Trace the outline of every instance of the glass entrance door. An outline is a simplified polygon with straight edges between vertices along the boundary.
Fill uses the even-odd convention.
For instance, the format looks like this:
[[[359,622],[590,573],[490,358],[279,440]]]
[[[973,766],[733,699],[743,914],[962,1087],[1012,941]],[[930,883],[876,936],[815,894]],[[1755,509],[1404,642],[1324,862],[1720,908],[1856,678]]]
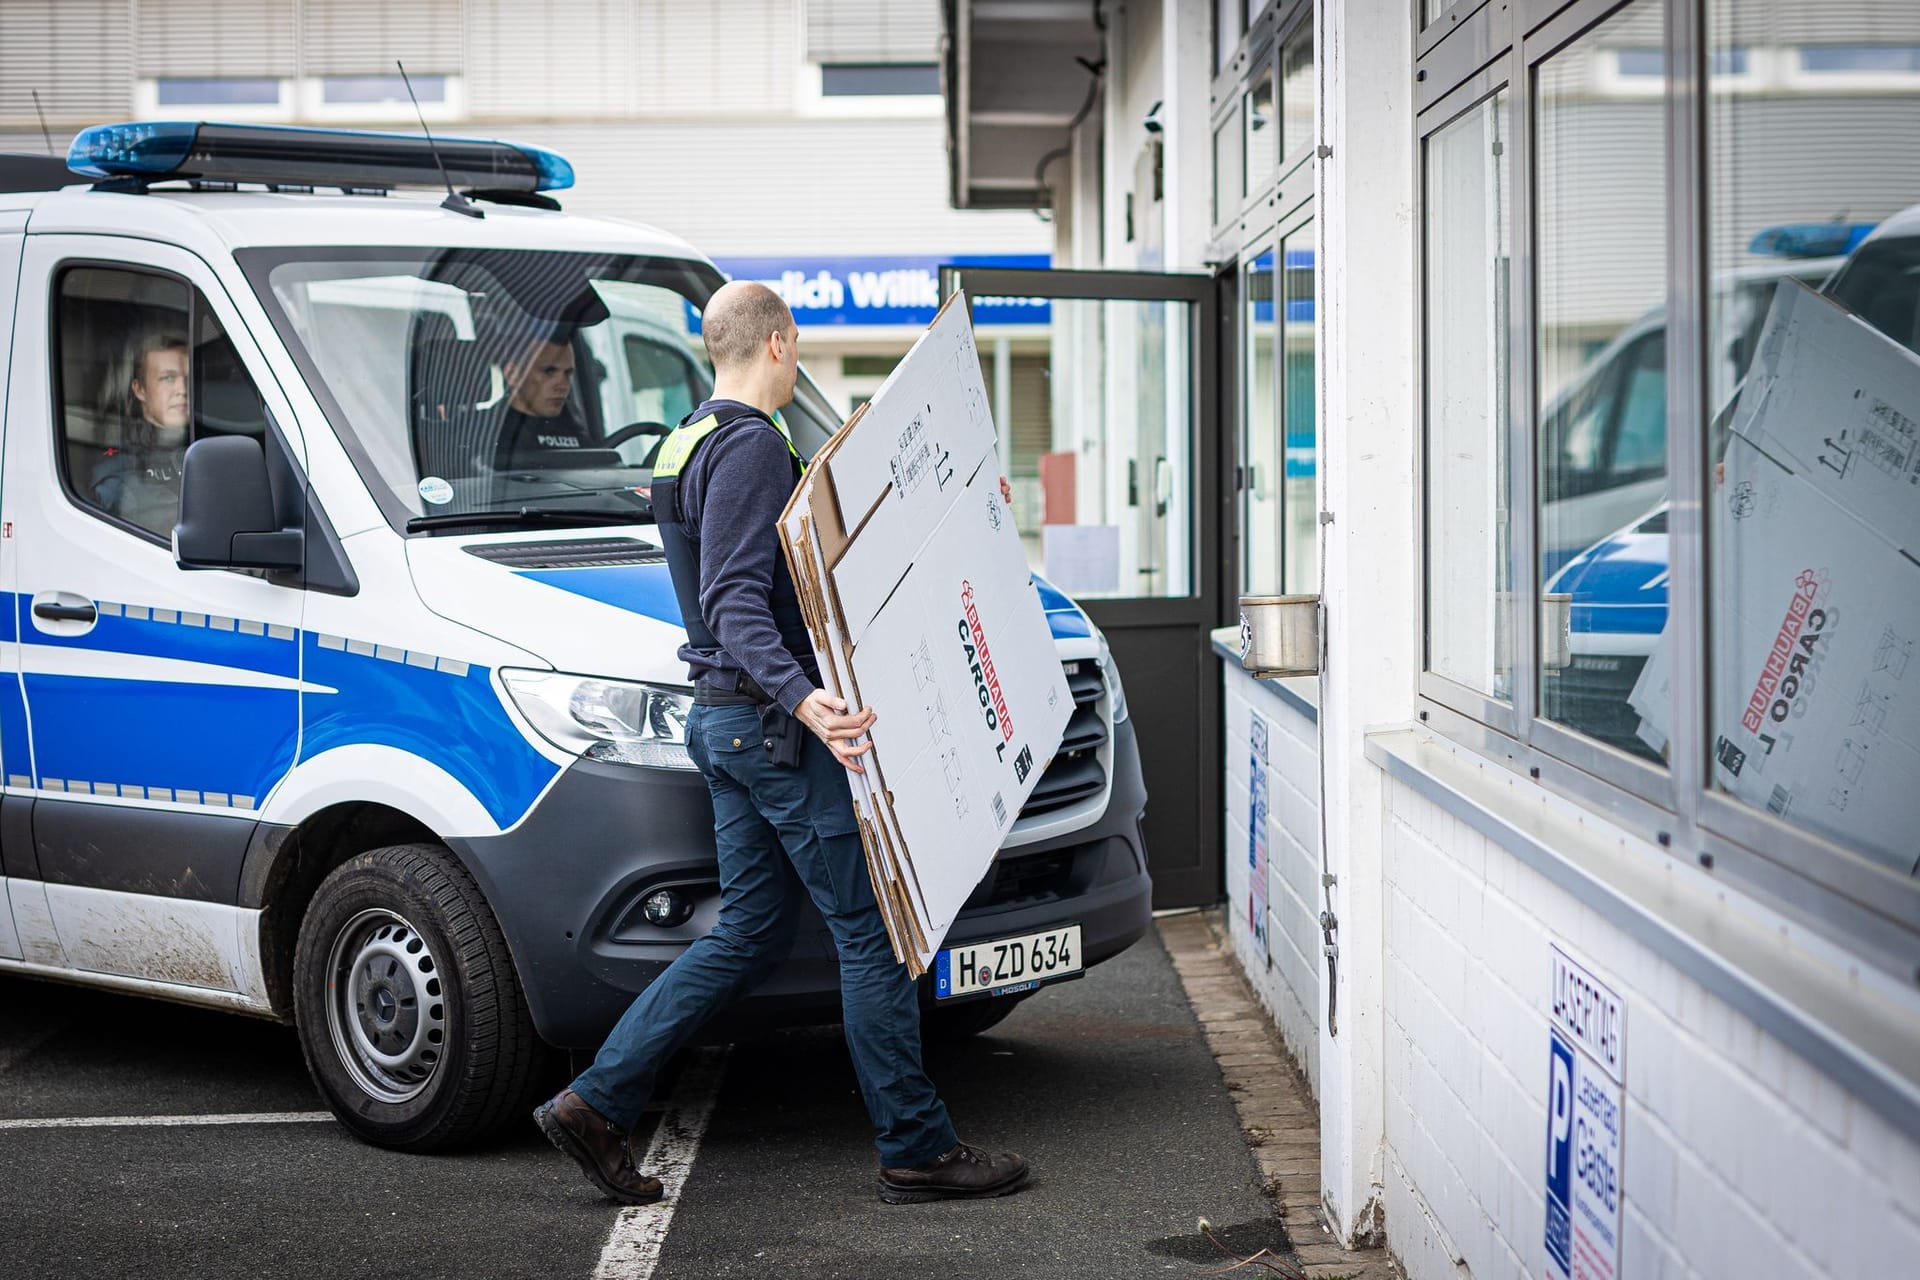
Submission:
[[[1210,903],[1220,896],[1219,676],[1206,634],[1223,619],[1219,575],[1223,505],[1218,490],[1215,382],[1210,376],[1216,341],[1212,278],[1201,275],[948,267],[942,270],[942,295],[965,289],[988,361],[1003,463],[1014,489],[1014,511],[1035,573],[1082,605],[1106,636],[1121,673],[1150,796],[1144,827],[1156,907]]]

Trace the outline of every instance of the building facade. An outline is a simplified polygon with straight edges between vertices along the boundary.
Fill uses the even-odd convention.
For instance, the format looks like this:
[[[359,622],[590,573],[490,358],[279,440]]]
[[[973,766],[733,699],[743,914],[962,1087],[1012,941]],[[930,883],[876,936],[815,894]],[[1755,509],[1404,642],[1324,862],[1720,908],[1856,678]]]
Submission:
[[[945,57],[951,197],[963,209],[1049,208],[1056,261],[1101,275],[1031,277],[1024,287],[1052,299],[1052,380],[1083,392],[1053,413],[1053,444],[1110,481],[1106,508],[1047,506],[1040,568],[1100,524],[1160,553],[1152,592],[1126,575],[1093,607],[1129,674],[1176,686],[1204,653],[1212,683],[1160,708],[1172,748],[1147,768],[1154,809],[1188,785],[1168,761],[1211,760],[1195,791],[1217,816],[1198,837],[1219,869],[1239,960],[1315,1089],[1322,1116],[1321,1205],[1341,1240],[1390,1246],[1414,1277],[1904,1274],[1920,1251],[1920,706],[1907,667],[1920,617],[1915,426],[1920,411],[1920,10],[1891,0],[1132,0],[1019,6],[952,0]],[[1318,595],[1318,674],[1257,680],[1240,658],[1237,596]],[[1179,393],[1113,404],[1154,367]],[[1151,438],[1158,485],[1128,487]],[[1146,326],[1141,313],[1170,306],[1191,322]],[[1063,297],[1106,313],[1072,324]]]
[[[808,369],[832,399],[847,409],[876,388],[937,307],[937,266],[955,256],[1044,264],[1051,234],[1034,212],[1013,210],[978,219],[955,212],[944,199],[936,0],[438,0],[406,5],[337,0],[10,0],[0,7],[0,150],[62,152],[79,127],[122,119],[219,119],[414,131],[421,126],[548,145],[570,159],[579,181],[565,199],[568,209],[647,222],[683,236],[735,276],[765,277],[787,294],[804,329]],[[1016,330],[992,335],[1007,346],[1006,395],[1015,417],[1045,420]],[[403,65],[420,105],[418,116],[396,64]]]

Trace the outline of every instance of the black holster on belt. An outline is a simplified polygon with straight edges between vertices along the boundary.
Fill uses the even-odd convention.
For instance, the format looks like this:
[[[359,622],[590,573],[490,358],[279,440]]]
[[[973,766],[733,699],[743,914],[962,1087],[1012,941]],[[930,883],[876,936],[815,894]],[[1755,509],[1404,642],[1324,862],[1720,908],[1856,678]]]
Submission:
[[[778,703],[767,703],[757,708],[764,745],[773,764],[784,767],[798,767],[803,746],[809,730],[794,716],[788,713]]]

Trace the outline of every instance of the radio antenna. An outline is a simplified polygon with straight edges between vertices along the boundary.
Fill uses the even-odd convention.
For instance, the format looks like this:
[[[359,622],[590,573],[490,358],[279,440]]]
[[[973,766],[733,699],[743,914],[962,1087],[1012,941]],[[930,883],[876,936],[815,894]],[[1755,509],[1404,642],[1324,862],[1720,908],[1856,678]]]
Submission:
[[[36,89],[32,89],[31,94],[47,151],[50,156],[56,156],[56,152],[44,112]]]
[[[484,212],[456,192],[441,157],[403,64],[400,60],[396,58],[396,64],[423,131],[447,189],[447,198],[441,203],[441,207],[459,214],[478,219],[484,218]]]

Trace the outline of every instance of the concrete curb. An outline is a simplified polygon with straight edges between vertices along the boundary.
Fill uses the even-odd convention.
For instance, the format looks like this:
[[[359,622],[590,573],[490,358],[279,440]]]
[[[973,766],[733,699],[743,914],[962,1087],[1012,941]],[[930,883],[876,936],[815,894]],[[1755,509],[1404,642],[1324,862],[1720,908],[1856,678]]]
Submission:
[[[1156,926],[1235,1103],[1240,1123],[1261,1173],[1264,1190],[1286,1227],[1298,1262],[1311,1278],[1351,1277],[1355,1280],[1398,1280],[1402,1273],[1384,1250],[1349,1251],[1336,1242],[1320,1204],[1320,1138],[1318,1114],[1303,1074],[1242,977],[1216,909],[1159,918]]]

